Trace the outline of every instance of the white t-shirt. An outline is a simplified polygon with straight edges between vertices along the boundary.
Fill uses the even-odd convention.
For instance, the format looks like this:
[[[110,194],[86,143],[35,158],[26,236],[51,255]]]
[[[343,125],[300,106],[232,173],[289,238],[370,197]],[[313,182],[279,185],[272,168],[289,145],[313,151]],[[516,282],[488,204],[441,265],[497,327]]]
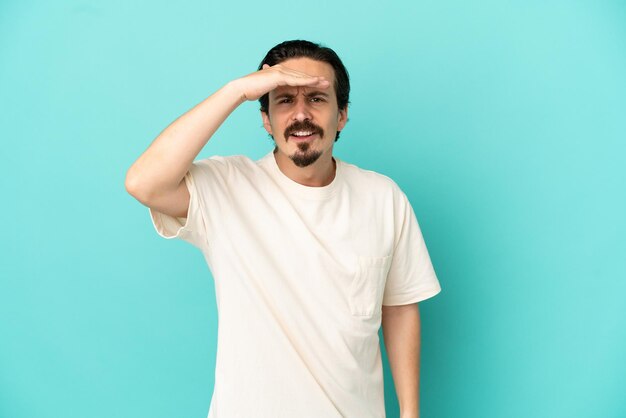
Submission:
[[[418,302],[436,295],[441,289],[414,213],[406,196],[392,179],[345,162],[336,157],[336,174],[328,186],[312,187],[299,184],[281,172],[272,153],[256,161],[241,155],[228,157],[216,156],[194,162],[184,179],[191,195],[187,218],[175,218],[150,209],[152,223],[161,237],[186,240],[202,251],[214,278],[218,315],[217,353],[214,390],[208,418],[385,418],[382,364],[378,333],[381,323],[381,305],[398,305]]]

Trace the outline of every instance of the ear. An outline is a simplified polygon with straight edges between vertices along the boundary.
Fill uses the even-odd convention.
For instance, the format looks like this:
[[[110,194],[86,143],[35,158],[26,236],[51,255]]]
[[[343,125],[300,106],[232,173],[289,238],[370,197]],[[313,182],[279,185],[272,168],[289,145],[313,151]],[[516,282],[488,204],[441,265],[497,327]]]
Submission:
[[[348,106],[346,106],[343,110],[339,110],[338,119],[338,125],[337,130],[340,131],[344,128],[347,122],[348,118]]]
[[[263,121],[263,125],[268,134],[273,135],[269,116],[266,112],[262,111],[261,112],[262,119]]]

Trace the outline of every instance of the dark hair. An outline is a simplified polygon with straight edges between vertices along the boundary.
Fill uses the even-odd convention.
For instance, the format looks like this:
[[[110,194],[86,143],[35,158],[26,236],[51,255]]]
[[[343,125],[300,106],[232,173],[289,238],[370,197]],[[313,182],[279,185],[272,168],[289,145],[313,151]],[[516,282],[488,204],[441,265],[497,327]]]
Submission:
[[[272,66],[292,58],[306,57],[311,59],[328,63],[333,67],[335,76],[334,85],[339,110],[344,110],[348,106],[350,86],[348,73],[342,62],[336,53],[331,49],[312,42],[301,40],[290,40],[281,43],[270,49],[260,64],[257,70],[261,70],[264,64]],[[269,115],[269,92],[259,98],[260,106],[260,110]],[[338,131],[335,140],[340,136]]]

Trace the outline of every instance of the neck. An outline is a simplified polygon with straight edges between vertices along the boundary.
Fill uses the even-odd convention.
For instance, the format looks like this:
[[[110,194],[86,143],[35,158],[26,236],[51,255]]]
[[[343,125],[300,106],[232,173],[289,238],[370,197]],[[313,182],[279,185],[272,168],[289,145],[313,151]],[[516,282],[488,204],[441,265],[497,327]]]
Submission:
[[[336,162],[331,153],[323,153],[314,163],[304,167],[298,167],[290,158],[276,149],[273,154],[277,164],[282,173],[294,181],[300,184],[311,187],[321,187],[329,185],[334,179],[336,171]]]

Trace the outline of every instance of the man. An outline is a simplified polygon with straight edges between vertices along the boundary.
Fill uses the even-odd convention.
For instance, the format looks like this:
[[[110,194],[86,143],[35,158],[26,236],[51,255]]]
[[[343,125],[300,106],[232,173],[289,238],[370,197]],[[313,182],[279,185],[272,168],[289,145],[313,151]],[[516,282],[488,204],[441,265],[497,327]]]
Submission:
[[[407,197],[390,178],[332,157],[333,146],[348,119],[349,75],[334,50],[306,41],[286,41],[269,50],[257,71],[228,83],[167,127],[129,169],[126,180],[126,190],[148,208],[155,228],[162,237],[183,239],[201,249],[214,276],[219,317],[215,385],[208,418],[385,418],[382,367],[378,331],[381,325],[403,418],[418,418],[420,325],[417,303],[437,294],[441,290],[415,216]],[[194,162],[196,156],[230,113],[244,101],[260,100],[263,125],[274,141],[275,149],[256,162],[242,155],[225,157],[215,156]]]

